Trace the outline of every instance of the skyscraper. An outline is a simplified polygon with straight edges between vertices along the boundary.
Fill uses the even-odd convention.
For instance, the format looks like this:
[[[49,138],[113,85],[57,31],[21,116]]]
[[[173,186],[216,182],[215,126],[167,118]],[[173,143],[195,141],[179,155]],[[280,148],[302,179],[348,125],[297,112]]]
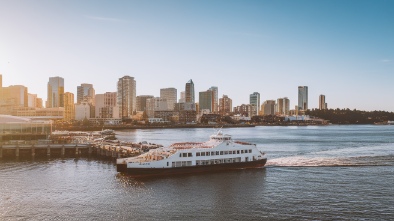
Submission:
[[[255,106],[255,108],[253,112],[252,111],[252,116],[249,117],[251,117],[257,115],[258,115],[260,108],[260,94],[257,92],[252,93],[254,94],[250,94],[250,103],[248,104]]]
[[[127,76],[123,76],[125,77],[119,78],[117,85],[117,102],[119,109],[119,115],[122,119],[124,118],[128,118],[132,115],[135,110],[136,112],[136,82],[133,77]]]
[[[219,99],[219,113],[222,115],[229,114],[232,110],[232,99],[230,99],[227,95],[223,95],[223,97]]]
[[[75,119],[75,111],[74,98],[74,94],[69,92],[67,92],[62,95],[64,98],[63,97],[64,103],[64,120],[66,121],[70,121]]]
[[[117,92],[107,92],[103,94],[96,94],[95,97],[95,117],[98,118],[119,118],[119,109],[117,105]]]
[[[46,106],[47,108],[58,107],[64,107],[63,95],[64,93],[64,79],[61,77],[57,77],[50,77],[49,80],[47,87],[47,101]]]
[[[213,86],[208,90],[213,91],[213,99],[212,103],[213,101],[212,113],[218,113],[218,87],[214,86]]]
[[[190,103],[195,103],[195,99],[194,84],[191,78],[186,84],[185,89],[185,102]]]
[[[278,97],[276,106],[277,108],[276,113],[280,115],[288,115],[290,110],[290,100],[286,97],[282,98],[279,98]]]
[[[95,91],[92,84],[91,84],[84,83],[80,85],[82,86],[77,86],[77,102],[79,105],[82,101],[86,101],[93,104],[94,106]]]
[[[298,109],[300,110],[304,110],[304,111],[308,109],[308,87],[306,86],[299,86],[298,89]]]
[[[208,110],[212,113],[213,111],[214,91],[208,90],[207,91],[199,92],[199,110]]]
[[[177,89],[173,88],[162,88],[164,89],[160,89],[160,98],[168,100],[167,101],[167,106],[168,104],[167,110],[174,110],[174,106],[177,101]]]
[[[276,103],[275,100],[266,100],[261,106],[261,111],[262,115],[275,115],[275,107]]]
[[[319,108],[320,110],[327,109],[327,103],[325,101],[325,95],[320,95],[319,98]]]
[[[147,99],[154,98],[154,96],[152,95],[141,95],[136,97],[136,110],[139,111],[146,111],[147,103]]]

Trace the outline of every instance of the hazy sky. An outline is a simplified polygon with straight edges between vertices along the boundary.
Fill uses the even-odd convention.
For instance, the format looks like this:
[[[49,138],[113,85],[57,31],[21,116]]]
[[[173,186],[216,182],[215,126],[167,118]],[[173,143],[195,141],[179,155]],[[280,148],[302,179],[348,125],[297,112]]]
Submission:
[[[303,85],[309,86],[309,108],[318,108],[318,95],[325,94],[329,108],[346,108],[366,110],[381,110],[394,111],[394,0],[331,0],[245,1],[219,0],[200,1],[187,0],[133,1],[60,1],[0,0],[0,72],[3,76],[3,86],[23,85],[28,87],[28,91],[46,100],[46,87],[49,77],[60,76],[65,79],[65,91],[74,93],[76,98],[77,86],[83,83],[92,83],[97,93],[115,91],[118,78],[127,75],[135,77],[137,84],[137,95],[152,95],[159,96],[160,88],[174,87],[183,92],[187,80],[194,79],[196,95],[212,86],[219,87],[219,97],[225,94],[233,99],[233,106],[249,102],[249,95],[255,91],[261,93],[261,101],[288,96],[292,110],[298,100],[297,87]]]

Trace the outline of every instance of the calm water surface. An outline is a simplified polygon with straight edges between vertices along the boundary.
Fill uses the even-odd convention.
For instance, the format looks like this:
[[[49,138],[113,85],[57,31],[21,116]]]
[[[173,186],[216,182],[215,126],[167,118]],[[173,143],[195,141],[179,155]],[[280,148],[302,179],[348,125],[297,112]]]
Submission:
[[[269,159],[266,167],[262,168],[203,174],[138,179],[118,174],[114,162],[90,158],[0,160],[0,220],[394,220],[394,126],[328,126],[316,127],[307,127],[266,127],[225,129],[224,132],[233,135],[234,139],[256,143],[260,149],[266,152]],[[122,140],[135,141],[147,141],[166,145],[179,141],[205,141],[214,129],[158,129],[146,130],[117,131],[117,137]]]

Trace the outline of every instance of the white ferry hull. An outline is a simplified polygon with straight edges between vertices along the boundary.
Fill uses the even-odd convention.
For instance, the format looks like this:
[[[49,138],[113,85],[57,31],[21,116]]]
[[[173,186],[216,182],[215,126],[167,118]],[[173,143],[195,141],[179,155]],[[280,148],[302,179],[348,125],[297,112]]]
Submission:
[[[117,171],[120,172],[126,173],[130,175],[135,177],[148,176],[157,176],[170,175],[181,174],[198,173],[220,171],[224,171],[234,169],[252,168],[256,168],[263,167],[266,163],[268,159],[264,158],[260,160],[258,160],[245,162],[229,163],[216,164],[206,165],[202,165],[182,167],[162,168],[127,168],[127,164],[117,164]]]

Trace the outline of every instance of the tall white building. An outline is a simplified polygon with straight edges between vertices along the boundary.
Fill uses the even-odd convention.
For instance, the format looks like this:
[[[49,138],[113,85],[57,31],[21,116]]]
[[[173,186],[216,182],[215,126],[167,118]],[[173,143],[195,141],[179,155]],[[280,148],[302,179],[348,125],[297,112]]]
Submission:
[[[308,110],[308,87],[306,86],[299,86],[298,89],[298,109],[301,110]]]
[[[254,94],[250,94],[250,103],[248,104],[255,106],[255,107],[252,112],[252,115],[248,117],[251,117],[257,115],[258,115],[258,114],[260,110],[260,94],[257,92],[252,93]]]
[[[123,76],[125,77],[119,78],[117,85],[117,104],[119,108],[119,116],[122,118],[130,118],[134,111],[136,111],[136,82],[133,77],[127,76]]]
[[[160,89],[160,98],[165,99],[166,99],[167,103],[167,110],[174,110],[174,106],[177,101],[177,89],[173,88],[162,88],[164,89]]]
[[[181,91],[180,94],[180,98],[178,103],[185,103],[186,102],[185,95],[185,91]]]
[[[64,79],[61,77],[57,77],[59,76],[55,77],[50,77],[47,86],[47,101],[46,106],[47,108],[58,107],[64,107],[63,95],[64,93]]]

